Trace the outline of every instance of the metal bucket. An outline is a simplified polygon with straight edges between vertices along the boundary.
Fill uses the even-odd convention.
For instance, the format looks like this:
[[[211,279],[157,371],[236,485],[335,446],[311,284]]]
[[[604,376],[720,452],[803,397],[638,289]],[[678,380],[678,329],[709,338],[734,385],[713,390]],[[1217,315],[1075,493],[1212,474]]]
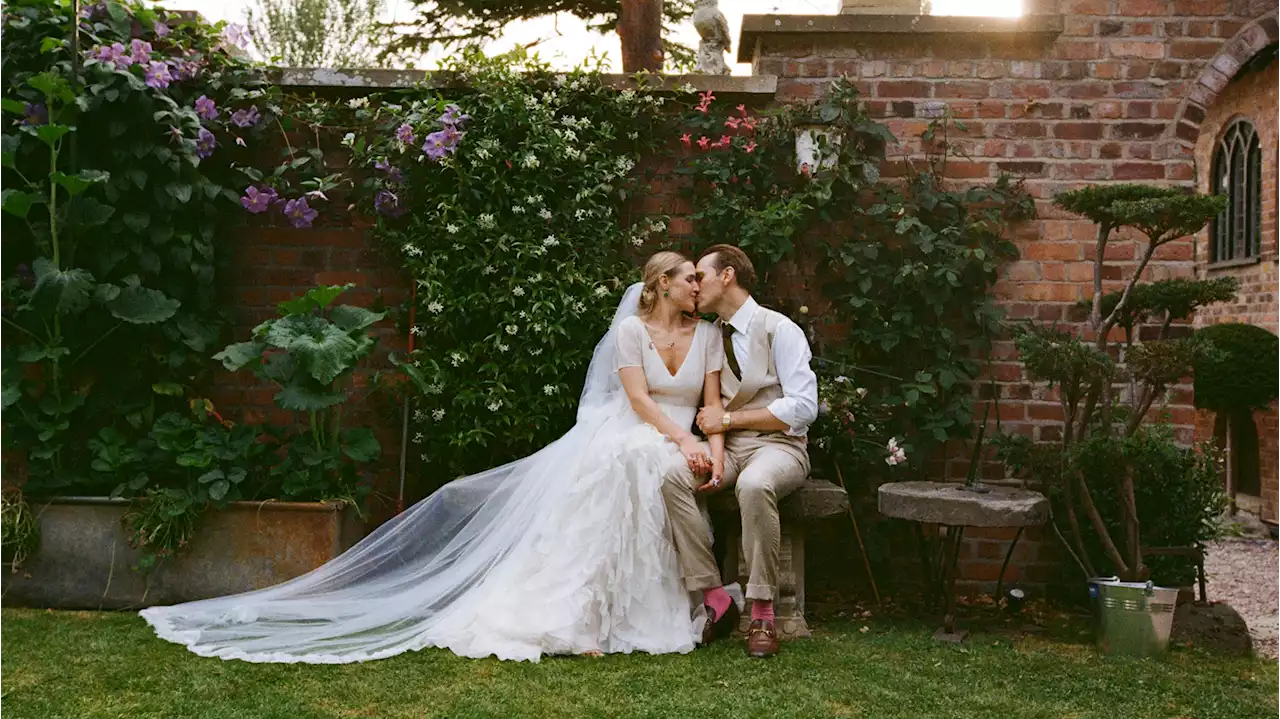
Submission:
[[[1093,577],[1087,580],[1088,588],[1088,599],[1092,622],[1091,626],[1095,637],[1099,637],[1101,630],[1101,611],[1100,592],[1099,585],[1109,582],[1112,583],[1120,581],[1118,576],[1111,576],[1109,577]]]
[[[1137,657],[1160,657],[1167,653],[1177,598],[1177,589],[1155,587],[1151,582],[1135,583],[1112,581],[1102,581],[1097,584],[1099,592],[1100,625],[1096,637],[1099,651],[1106,655],[1119,655]]]

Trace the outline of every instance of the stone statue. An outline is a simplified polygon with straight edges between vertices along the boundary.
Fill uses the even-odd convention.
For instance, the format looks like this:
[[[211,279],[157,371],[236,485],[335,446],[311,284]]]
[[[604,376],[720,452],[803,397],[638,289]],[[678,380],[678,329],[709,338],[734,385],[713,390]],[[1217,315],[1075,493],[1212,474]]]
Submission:
[[[730,70],[723,55],[731,49],[730,31],[724,14],[719,11],[717,0],[696,0],[692,17],[694,26],[700,37],[694,71],[701,74],[722,75],[730,75]]]

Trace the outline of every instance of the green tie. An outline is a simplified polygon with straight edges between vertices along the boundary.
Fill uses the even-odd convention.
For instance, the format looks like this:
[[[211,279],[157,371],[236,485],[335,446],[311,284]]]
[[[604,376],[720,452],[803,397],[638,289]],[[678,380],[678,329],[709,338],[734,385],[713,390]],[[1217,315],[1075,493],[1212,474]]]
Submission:
[[[724,350],[730,369],[735,377],[740,381],[742,376],[740,366],[733,349],[732,336],[735,331],[733,326],[726,322],[722,324],[722,337]]]

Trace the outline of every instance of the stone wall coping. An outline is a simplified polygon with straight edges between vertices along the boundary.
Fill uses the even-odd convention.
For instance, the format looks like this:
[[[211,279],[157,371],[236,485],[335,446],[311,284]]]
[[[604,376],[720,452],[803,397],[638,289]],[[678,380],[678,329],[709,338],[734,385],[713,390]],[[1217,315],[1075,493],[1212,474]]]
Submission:
[[[938,34],[1056,36],[1062,32],[1064,24],[1062,16],[1057,14],[1032,14],[1015,18],[952,16],[867,14],[823,15],[765,15],[743,15],[737,58],[738,62],[753,62],[758,41],[766,36],[817,34],[849,34],[853,35],[900,34]]]
[[[414,70],[371,69],[288,68],[274,68],[269,71],[271,81],[281,86],[313,89],[332,88],[359,90],[364,92],[417,87],[440,88],[465,87],[465,82],[461,81],[452,73]],[[620,74],[606,74],[601,76],[607,86],[622,89],[637,89],[642,86],[666,92],[673,92],[687,84],[699,91],[712,91],[719,94],[774,96],[778,79],[772,75],[728,76],[693,74],[669,75],[653,75],[640,82],[634,75]]]

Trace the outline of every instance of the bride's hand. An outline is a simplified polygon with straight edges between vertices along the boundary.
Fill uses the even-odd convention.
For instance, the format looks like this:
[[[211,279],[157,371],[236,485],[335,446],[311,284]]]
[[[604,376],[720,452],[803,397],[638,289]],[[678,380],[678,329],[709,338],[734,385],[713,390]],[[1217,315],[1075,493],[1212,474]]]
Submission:
[[[695,489],[695,492],[701,494],[708,494],[720,491],[723,487],[723,462],[712,459],[711,474],[708,481]]]
[[[679,443],[679,448],[691,471],[697,474],[705,473],[711,470],[711,464],[710,459],[699,441],[690,434]]]

